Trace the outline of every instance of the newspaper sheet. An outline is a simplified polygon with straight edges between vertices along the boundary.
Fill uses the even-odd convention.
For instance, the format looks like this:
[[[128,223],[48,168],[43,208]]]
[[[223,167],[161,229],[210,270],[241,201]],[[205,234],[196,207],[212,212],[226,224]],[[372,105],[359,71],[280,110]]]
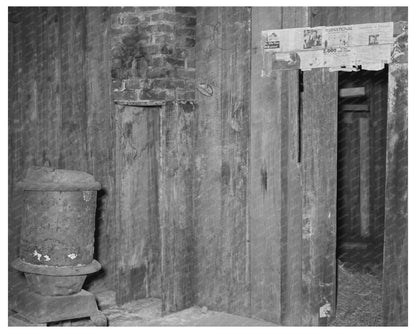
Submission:
[[[264,57],[272,59],[264,63],[270,68],[263,68],[267,72],[273,70],[298,68],[304,70],[308,70],[314,68],[325,67],[342,70],[359,66],[363,68],[374,69],[382,68],[385,63],[389,63],[393,42],[393,22],[377,23],[339,26],[270,30],[262,32],[262,41]]]

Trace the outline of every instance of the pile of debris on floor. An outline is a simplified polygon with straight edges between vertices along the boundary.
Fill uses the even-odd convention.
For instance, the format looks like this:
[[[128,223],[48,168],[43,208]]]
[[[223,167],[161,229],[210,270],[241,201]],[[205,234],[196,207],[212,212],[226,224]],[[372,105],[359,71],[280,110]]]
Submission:
[[[331,326],[382,326],[382,266],[378,264],[359,266],[346,262],[342,262],[338,260],[338,280],[337,301],[336,318],[332,321]]]

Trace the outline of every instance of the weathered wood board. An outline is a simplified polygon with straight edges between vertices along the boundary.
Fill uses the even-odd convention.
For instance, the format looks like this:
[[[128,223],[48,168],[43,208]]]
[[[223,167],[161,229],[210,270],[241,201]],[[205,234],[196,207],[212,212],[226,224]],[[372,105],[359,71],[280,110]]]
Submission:
[[[302,187],[303,195],[302,274],[302,294],[303,304],[302,325],[325,325],[329,316],[334,316],[335,308],[336,276],[336,203],[337,159],[337,111],[338,107],[337,98],[338,76],[336,72],[330,72],[326,69],[314,69],[303,74],[304,82],[302,134]]]
[[[198,112],[197,111],[198,124],[196,142],[194,192],[194,216],[197,260],[196,285],[198,305],[204,305],[212,309],[238,314],[249,315],[250,303],[249,293],[250,289],[249,272],[247,193],[248,160],[250,77],[250,8],[233,8],[205,7],[198,9],[197,18],[196,75],[198,84],[212,86],[212,96],[197,92]]]
[[[159,121],[159,107],[128,107],[118,107],[116,118],[116,212],[117,238],[118,243],[117,254],[117,269],[116,300],[118,304],[145,297],[160,297],[160,244],[158,173],[158,155],[160,138]]]
[[[408,64],[392,64],[389,66],[388,87],[387,141],[385,204],[384,260],[383,269],[383,320],[385,325],[394,326],[406,326],[408,322],[408,221],[407,209],[408,193],[408,126],[407,122],[408,102]]]
[[[162,313],[166,314],[188,308],[194,304],[196,295],[195,286],[196,254],[193,215],[193,198],[194,146],[196,125],[195,121],[196,105],[190,102],[183,102],[177,103],[169,102],[161,110],[160,148],[159,155],[159,202],[161,237],[161,257]]]
[[[271,8],[255,7],[252,10],[252,82],[250,132],[250,167],[249,198],[250,216],[251,310],[254,317],[285,325],[300,325],[302,304],[301,295],[301,244],[302,238],[301,191],[299,157],[299,71],[276,71],[269,77],[262,77],[263,57],[261,47],[261,30],[307,26],[307,11],[301,7],[275,7]]]

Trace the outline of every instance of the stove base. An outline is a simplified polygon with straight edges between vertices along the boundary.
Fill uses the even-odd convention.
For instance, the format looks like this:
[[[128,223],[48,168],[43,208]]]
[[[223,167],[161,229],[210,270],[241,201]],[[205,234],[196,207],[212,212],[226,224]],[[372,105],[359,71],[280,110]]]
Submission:
[[[18,313],[18,314],[34,324],[38,324],[89,317],[95,326],[107,326],[107,319],[103,313],[98,310],[95,297],[92,293],[82,290],[76,294],[65,296],[45,296],[24,290],[17,296],[12,305],[12,309]]]

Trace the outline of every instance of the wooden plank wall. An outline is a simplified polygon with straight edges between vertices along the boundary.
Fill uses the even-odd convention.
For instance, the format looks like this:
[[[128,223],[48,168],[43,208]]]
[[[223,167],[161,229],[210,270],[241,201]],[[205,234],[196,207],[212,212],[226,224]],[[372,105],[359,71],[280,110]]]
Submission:
[[[389,65],[388,111],[387,120],[387,152],[385,210],[384,256],[383,273],[383,321],[385,325],[394,326],[408,326],[408,222],[407,207],[408,195],[407,191],[408,185],[408,141],[407,137],[408,87],[408,63],[399,63]]]
[[[158,198],[159,193],[158,186],[158,159],[160,130],[159,129],[159,107],[118,107],[116,122],[116,187],[117,195],[116,199],[117,213],[115,223],[117,227],[118,240],[115,251],[118,256],[117,262],[116,300],[118,304],[145,297],[160,297],[160,238]]]
[[[194,212],[195,234],[197,247],[196,252],[196,303],[217,310],[246,315],[250,313],[250,297],[248,231],[247,192],[250,95],[250,42],[251,36],[249,28],[251,12],[249,8],[232,8],[204,7],[198,9],[197,18],[196,71],[197,83],[202,87],[212,87],[212,96],[197,93],[198,110],[197,115],[194,198]]]
[[[250,200],[249,204],[250,212],[251,307],[253,316],[281,324],[292,325],[301,325],[301,200],[298,135],[299,77],[298,71],[274,72],[271,77],[261,77],[263,62],[260,37],[262,30],[307,26],[307,12],[305,8],[277,7],[270,8],[252,7],[252,84],[250,132],[251,136],[250,151]]]
[[[196,125],[195,121],[196,107],[193,102],[169,102],[161,111],[161,118],[159,164],[159,197],[161,237],[161,255],[162,313],[166,314],[184,309],[194,304],[196,295],[195,284],[196,257],[195,242],[195,234],[193,218],[193,196],[194,150]]]
[[[9,202],[9,261],[16,257],[17,253],[22,207],[21,192],[17,191],[14,185],[16,181],[23,177],[28,167],[47,163],[56,168],[72,168],[92,173],[103,186],[103,190],[99,192],[97,223],[97,236],[96,257],[105,267],[104,271],[95,276],[95,284],[112,283],[114,270],[111,248],[114,243],[114,150],[114,128],[112,120],[112,108],[110,96],[110,50],[108,38],[110,20],[107,8],[40,8],[12,8],[11,22],[12,45],[9,49],[10,64],[13,69],[9,78],[9,86],[11,90],[9,108],[9,117],[11,121],[9,146],[10,166],[9,189],[10,193]],[[10,287],[12,288],[22,281],[14,270],[10,270]]]

